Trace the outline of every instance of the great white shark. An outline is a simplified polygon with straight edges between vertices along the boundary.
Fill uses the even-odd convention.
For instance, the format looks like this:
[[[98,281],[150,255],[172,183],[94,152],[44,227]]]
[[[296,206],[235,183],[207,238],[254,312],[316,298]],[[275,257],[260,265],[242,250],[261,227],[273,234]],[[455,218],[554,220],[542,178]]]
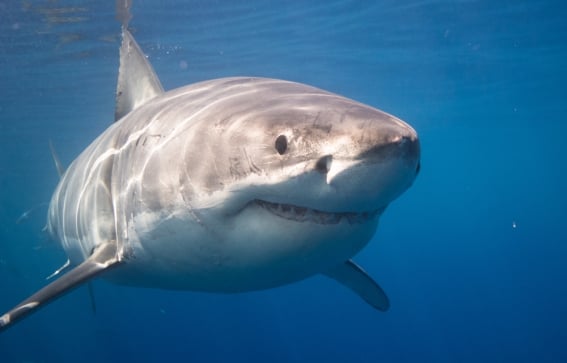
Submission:
[[[420,144],[414,129],[396,117],[350,99],[303,84],[273,79],[244,77],[209,80],[165,92],[153,69],[128,30],[123,29],[117,92],[116,121],[84,150],[63,173],[49,205],[47,228],[51,237],[59,241],[67,254],[69,271],[0,317],[0,331],[71,289],[98,276],[120,284],[147,287],[225,293],[233,293],[272,288],[302,280],[317,274],[326,275],[349,288],[375,308],[386,311],[390,303],[380,286],[351,260],[374,236],[380,217],[388,205],[412,184],[420,168]]]

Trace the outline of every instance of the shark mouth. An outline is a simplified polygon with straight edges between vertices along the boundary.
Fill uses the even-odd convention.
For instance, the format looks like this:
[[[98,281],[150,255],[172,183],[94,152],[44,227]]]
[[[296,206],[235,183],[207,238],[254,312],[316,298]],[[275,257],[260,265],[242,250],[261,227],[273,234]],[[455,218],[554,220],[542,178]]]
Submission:
[[[319,224],[337,224],[344,221],[350,224],[362,224],[374,219],[384,211],[385,207],[371,211],[359,212],[328,212],[297,206],[286,204],[269,202],[261,200],[254,200],[253,204],[258,206],[279,217],[289,220],[300,222],[309,222]]]

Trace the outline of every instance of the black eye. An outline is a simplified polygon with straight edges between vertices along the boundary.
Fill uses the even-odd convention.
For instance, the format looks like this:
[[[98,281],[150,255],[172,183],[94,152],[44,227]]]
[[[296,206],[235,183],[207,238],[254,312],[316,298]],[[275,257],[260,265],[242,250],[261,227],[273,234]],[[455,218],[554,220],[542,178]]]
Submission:
[[[281,135],[277,137],[275,141],[275,147],[277,151],[280,155],[282,155],[286,152],[288,143],[287,141],[287,137],[285,135]]]

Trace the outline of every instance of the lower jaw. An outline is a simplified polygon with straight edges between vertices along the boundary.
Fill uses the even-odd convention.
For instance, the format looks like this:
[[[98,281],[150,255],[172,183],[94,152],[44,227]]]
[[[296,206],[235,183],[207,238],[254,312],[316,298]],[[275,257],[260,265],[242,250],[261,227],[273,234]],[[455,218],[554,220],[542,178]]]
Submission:
[[[342,223],[355,224],[363,224],[375,219],[384,211],[385,207],[370,211],[358,212],[329,212],[281,203],[276,203],[259,200],[254,200],[252,203],[269,212],[283,219],[299,222],[306,222],[325,225],[330,225]]]

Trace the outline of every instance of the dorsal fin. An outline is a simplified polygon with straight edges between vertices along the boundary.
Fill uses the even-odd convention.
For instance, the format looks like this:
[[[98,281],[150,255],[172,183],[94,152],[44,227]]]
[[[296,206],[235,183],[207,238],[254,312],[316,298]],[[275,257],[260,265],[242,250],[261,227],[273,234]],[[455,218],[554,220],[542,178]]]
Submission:
[[[115,122],[124,116],[149,100],[165,92],[160,82],[152,67],[129,31],[123,27],[122,30],[122,44],[120,50],[120,62],[116,94]]]

